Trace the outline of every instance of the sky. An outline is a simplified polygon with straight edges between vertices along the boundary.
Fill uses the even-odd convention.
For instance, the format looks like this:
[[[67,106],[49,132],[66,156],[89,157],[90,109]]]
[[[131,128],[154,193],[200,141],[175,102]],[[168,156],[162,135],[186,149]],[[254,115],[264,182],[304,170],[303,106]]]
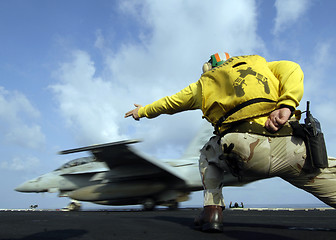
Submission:
[[[62,208],[68,203],[68,199],[58,198],[56,194],[31,194],[19,193],[12,190],[20,183],[56,169],[62,164],[80,155],[58,155],[57,151],[94,144],[129,139],[143,139],[142,143],[135,146],[146,154],[161,159],[180,157],[190,141],[205,122],[200,111],[190,111],[173,115],[162,115],[154,119],[142,119],[138,121],[124,118],[124,113],[132,109],[134,103],[145,105],[165,96],[174,94],[191,83],[197,81],[202,73],[202,66],[213,53],[226,51],[233,55],[260,54],[268,61],[287,60],[297,62],[305,73],[305,93],[298,109],[305,110],[307,99],[311,102],[312,114],[320,120],[325,137],[329,156],[335,156],[336,132],[334,126],[336,84],[331,73],[336,64],[335,53],[336,32],[334,28],[336,2],[332,0],[225,0],[221,1],[177,0],[164,1],[158,0],[64,0],[54,1],[32,0],[2,0],[0,4],[0,141],[1,145],[0,170],[1,191],[0,208],[24,208],[36,203],[42,208]],[[279,179],[275,178],[261,181],[237,188],[225,188],[223,192],[227,205],[231,200],[247,204],[320,204],[319,200]],[[202,192],[196,192],[186,204],[193,205],[202,205]]]

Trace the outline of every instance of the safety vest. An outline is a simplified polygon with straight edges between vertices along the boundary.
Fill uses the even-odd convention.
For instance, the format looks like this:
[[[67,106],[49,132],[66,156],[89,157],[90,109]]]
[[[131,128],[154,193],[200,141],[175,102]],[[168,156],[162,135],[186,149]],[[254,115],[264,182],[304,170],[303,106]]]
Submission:
[[[214,125],[227,113],[235,107],[247,102],[251,103],[234,113],[224,120],[224,126],[227,124],[268,114],[276,108],[276,103],[279,98],[279,81],[274,75],[268,66],[267,62],[263,57],[256,55],[244,56],[232,57],[223,64],[203,74],[200,79],[202,87],[202,107],[203,117]],[[252,99],[259,99],[257,102]]]

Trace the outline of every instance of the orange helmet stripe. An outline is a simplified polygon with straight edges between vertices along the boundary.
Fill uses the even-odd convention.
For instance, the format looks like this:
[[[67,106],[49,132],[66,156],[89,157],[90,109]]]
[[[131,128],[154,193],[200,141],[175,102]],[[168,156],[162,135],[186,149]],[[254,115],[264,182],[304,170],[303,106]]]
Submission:
[[[225,53],[226,59],[227,61],[230,57],[228,53],[226,51]]]
[[[214,54],[215,57],[217,62],[218,62],[222,61],[218,53]]]

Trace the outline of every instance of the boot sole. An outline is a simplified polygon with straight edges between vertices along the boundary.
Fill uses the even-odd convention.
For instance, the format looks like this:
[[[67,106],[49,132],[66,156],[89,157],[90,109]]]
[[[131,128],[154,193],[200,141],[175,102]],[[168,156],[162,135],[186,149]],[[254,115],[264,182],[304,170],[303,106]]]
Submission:
[[[212,232],[214,233],[219,232],[223,232],[223,224],[219,223],[206,223],[202,225],[201,230],[201,231],[206,232]]]

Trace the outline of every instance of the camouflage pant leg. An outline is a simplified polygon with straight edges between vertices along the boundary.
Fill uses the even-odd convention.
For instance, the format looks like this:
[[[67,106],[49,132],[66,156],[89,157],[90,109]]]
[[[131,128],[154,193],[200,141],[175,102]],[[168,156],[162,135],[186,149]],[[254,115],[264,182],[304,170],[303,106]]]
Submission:
[[[232,169],[236,169],[238,175],[241,176],[242,180],[252,177],[260,178],[260,179],[269,177],[269,174],[271,166],[271,149],[268,137],[263,136],[254,134],[242,133],[227,133],[221,140],[222,147],[225,143],[228,147],[230,144],[234,144],[232,152],[240,157],[230,162],[229,166]]]
[[[237,133],[225,135],[220,141],[220,137],[214,137],[209,140],[202,149],[199,164],[199,168],[204,189],[204,206],[211,205],[216,205],[225,206],[222,191],[223,181],[225,181],[224,176],[224,172],[228,172],[229,168],[225,160],[220,160],[220,157],[223,153],[223,144],[231,145],[229,144],[234,142],[234,151],[239,152],[238,156],[241,156],[241,162],[246,164],[240,164],[244,169],[241,175],[251,180],[251,176],[254,180],[258,179],[268,177],[270,163],[269,158],[269,145],[266,137],[255,135],[249,138],[246,138],[245,134]],[[253,155],[260,156],[262,153],[263,157],[260,157],[261,161],[250,161]],[[256,142],[260,144],[256,149]],[[251,156],[250,152],[251,148],[253,150]]]
[[[332,158],[329,158],[329,168],[319,169],[312,173],[301,173],[298,177],[292,178],[282,178],[297,187],[306,191],[312,194],[323,202],[332,207],[336,209],[336,159]]]
[[[309,192],[330,206],[336,207],[336,159],[329,159],[329,167],[325,169],[318,169],[312,173],[309,173],[303,169],[306,164],[306,150],[304,142],[300,139],[295,137],[276,137],[272,138],[268,137],[245,133],[232,133],[224,136],[222,140],[222,144],[226,144],[235,143],[233,151],[240,156],[239,165],[240,169],[240,173],[243,177],[252,176],[263,178],[278,176],[297,187]]]
[[[214,205],[221,206],[225,206],[223,197],[222,192],[222,186],[223,170],[213,163],[218,159],[218,156],[222,154],[221,146],[217,143],[219,139],[218,136],[210,139],[208,143],[202,148],[199,163],[199,168],[201,176],[204,189],[204,206]]]
[[[295,186],[312,194],[319,199],[330,206],[336,207],[336,159],[329,159],[329,167],[324,169],[316,169],[312,171],[304,170],[306,163],[306,148],[302,139],[294,137],[287,137],[285,138],[273,138],[271,144],[273,156],[272,163],[272,167],[270,171],[271,176],[278,176]]]

